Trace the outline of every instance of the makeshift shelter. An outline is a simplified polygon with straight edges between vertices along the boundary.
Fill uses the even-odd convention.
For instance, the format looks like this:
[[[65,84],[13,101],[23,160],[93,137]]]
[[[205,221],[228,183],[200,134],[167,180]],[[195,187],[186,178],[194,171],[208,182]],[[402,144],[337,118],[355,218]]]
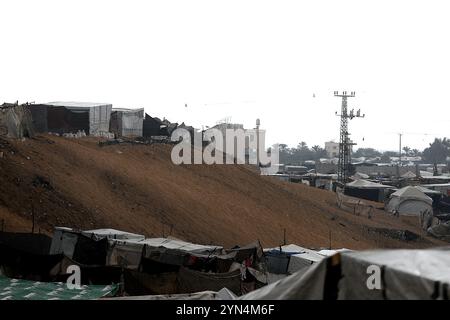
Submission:
[[[419,216],[422,212],[427,211],[432,211],[432,204],[433,200],[428,196],[418,189],[412,186],[407,186],[391,194],[390,199],[386,206],[386,210],[389,212],[397,212],[404,215],[415,215]]]
[[[24,137],[32,137],[35,131],[33,126],[32,117],[27,105],[9,104],[5,103],[0,106],[0,136],[6,136],[12,138],[20,139]]]
[[[162,136],[169,136],[170,134],[168,129],[168,125],[167,120],[163,121],[156,117],[151,117],[150,115],[146,114],[145,113],[145,117],[143,121],[143,136],[145,137]]]
[[[119,109],[113,108],[111,114],[110,131],[118,137],[142,137],[143,133],[143,129],[144,109],[122,109],[124,108]]]
[[[389,189],[394,189],[395,187],[365,180],[359,179],[345,185],[344,194],[350,196],[368,200],[380,202],[383,202],[386,196]]]
[[[101,135],[109,132],[110,121],[112,106],[111,104],[99,103],[71,102],[50,102],[44,104],[34,105],[30,105],[30,109],[34,124],[38,132],[51,132],[60,134],[69,133],[75,133],[79,131],[83,131],[87,134],[94,135]]]
[[[342,252],[327,258],[313,266],[305,273],[299,272],[259,289],[238,298],[240,300],[297,300],[301,299],[320,300],[335,300],[374,299],[379,300],[386,299],[390,300],[401,299],[448,299],[450,295],[450,248],[441,249],[415,250],[386,250]],[[373,287],[376,283],[375,278],[378,277],[379,288]]]
[[[294,244],[288,244],[290,245],[285,245],[278,248],[265,249],[266,256],[270,257],[278,255],[288,257],[287,262],[287,267],[285,273],[291,274],[303,269],[307,269],[312,265],[323,260],[325,256],[316,251],[298,246]],[[280,262],[283,266],[284,262],[283,259],[280,259]],[[271,272],[270,269],[270,264],[269,267],[269,272]]]

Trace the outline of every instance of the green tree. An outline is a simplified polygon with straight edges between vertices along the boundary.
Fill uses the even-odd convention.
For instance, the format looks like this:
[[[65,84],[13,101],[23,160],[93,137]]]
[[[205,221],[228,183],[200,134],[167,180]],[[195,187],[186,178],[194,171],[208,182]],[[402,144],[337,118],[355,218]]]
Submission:
[[[371,158],[378,157],[382,155],[381,152],[378,151],[373,148],[359,148],[353,153],[353,157],[357,158],[362,157]]]

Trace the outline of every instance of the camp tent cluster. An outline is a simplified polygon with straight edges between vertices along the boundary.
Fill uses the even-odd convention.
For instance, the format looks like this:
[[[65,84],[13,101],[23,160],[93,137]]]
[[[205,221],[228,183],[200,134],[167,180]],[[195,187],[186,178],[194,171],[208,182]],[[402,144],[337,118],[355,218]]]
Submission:
[[[312,250],[292,244],[279,247],[263,249],[258,242],[244,246],[225,249],[221,246],[196,244],[172,238],[147,238],[142,235],[113,229],[77,230],[69,228],[56,228],[53,238],[39,234],[0,233],[0,299],[49,300],[105,299],[124,300],[174,300],[185,299],[208,300],[303,299],[448,299],[450,279],[447,271],[450,267],[449,249],[351,251],[346,249],[332,250]],[[81,271],[81,285],[77,288],[67,288],[67,267],[77,265]],[[368,280],[368,267],[373,277]]]

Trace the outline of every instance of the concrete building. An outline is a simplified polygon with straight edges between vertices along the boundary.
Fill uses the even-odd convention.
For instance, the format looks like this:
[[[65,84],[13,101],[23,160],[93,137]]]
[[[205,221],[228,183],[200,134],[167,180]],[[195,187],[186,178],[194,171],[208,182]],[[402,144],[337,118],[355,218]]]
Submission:
[[[327,141],[329,142],[325,142],[325,151],[327,152],[327,156],[330,158],[334,158],[339,156],[339,143],[332,141]]]

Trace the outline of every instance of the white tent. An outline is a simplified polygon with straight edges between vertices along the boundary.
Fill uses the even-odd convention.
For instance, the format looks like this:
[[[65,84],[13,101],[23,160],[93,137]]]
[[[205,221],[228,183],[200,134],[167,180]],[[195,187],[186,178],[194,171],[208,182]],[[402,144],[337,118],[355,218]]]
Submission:
[[[392,194],[386,208],[387,212],[397,212],[404,215],[419,215],[423,212],[427,210],[432,211],[432,199],[423,192],[417,188],[412,186],[408,186],[398,190]]]
[[[400,176],[403,178],[408,179],[413,179],[417,177],[416,174],[410,171],[408,171]]]

